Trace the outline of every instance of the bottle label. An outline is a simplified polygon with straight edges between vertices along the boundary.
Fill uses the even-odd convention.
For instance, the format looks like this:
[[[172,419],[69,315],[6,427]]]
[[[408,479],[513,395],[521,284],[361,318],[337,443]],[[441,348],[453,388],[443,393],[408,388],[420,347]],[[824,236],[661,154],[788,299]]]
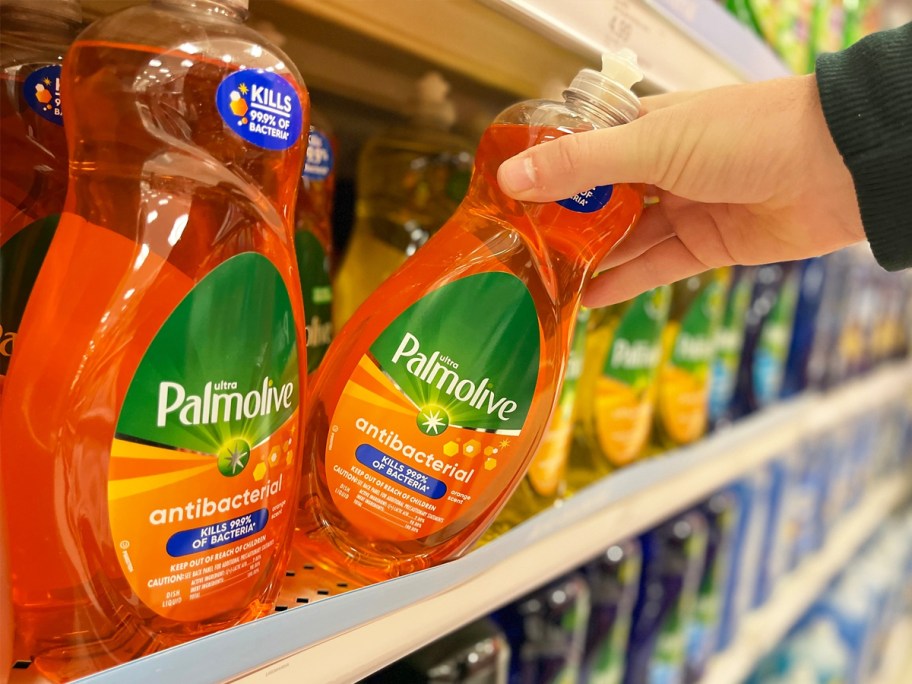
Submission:
[[[351,524],[372,537],[399,540],[415,539],[432,534],[461,518],[479,515],[492,498],[513,481],[525,455],[515,449],[534,395],[540,360],[540,327],[533,299],[522,281],[508,273],[492,272],[467,276],[440,287],[411,305],[377,337],[347,382],[334,411],[326,451],[326,481],[334,502]]]
[[[235,133],[248,142],[265,149],[277,151],[287,149],[297,143],[301,135],[303,115],[301,102],[297,91],[291,83],[280,75],[260,69],[244,69],[228,75],[219,85],[216,92],[216,106],[223,120]]]
[[[276,267],[261,254],[244,253],[227,260],[202,279],[171,313],[144,354],[129,387],[117,423],[109,467],[108,500],[111,531],[123,574],[143,603],[161,616],[183,621],[202,620],[250,602],[261,588],[260,571],[273,562],[293,516],[297,462],[300,386],[295,321],[288,293]]]
[[[16,233],[0,247],[0,376],[6,376],[21,321],[28,299],[58,224],[59,215],[52,215],[31,223]]]
[[[716,335],[716,349],[713,365],[712,380],[710,390],[710,417],[714,420],[720,419],[727,411],[736,387],[738,370],[744,338],[745,320],[751,297],[753,279],[745,274],[738,279],[727,300],[721,324]]]
[[[798,296],[798,283],[796,274],[792,273],[784,280],[777,297],[760,333],[752,371],[756,399],[761,407],[768,405],[778,398],[782,388]]]
[[[562,200],[555,202],[559,205],[569,210],[579,213],[592,213],[601,209],[607,205],[611,198],[613,193],[613,185],[605,185],[603,186],[597,186]]]
[[[23,96],[28,106],[43,118],[52,123],[62,126],[63,122],[60,93],[60,83],[61,67],[58,63],[38,68],[27,76],[23,83]]]
[[[687,444],[699,438],[706,429],[708,414],[709,373],[714,351],[714,337],[722,307],[722,286],[718,279],[713,278],[697,295],[678,325],[673,322],[666,327],[667,360],[661,367],[658,389],[657,413],[661,428],[675,444]]]
[[[576,399],[578,381],[581,375],[584,357],[586,331],[591,312],[583,307],[578,315],[566,370],[558,404],[527,473],[532,487],[541,495],[546,497],[555,496],[560,484],[569,452],[570,441],[572,434],[574,406]]]
[[[596,431],[603,454],[613,465],[621,466],[630,462],[640,454],[650,434],[655,399],[656,377],[662,354],[662,332],[667,322],[670,303],[670,286],[663,286],[635,297],[619,322],[602,365],[595,392],[595,413]]]
[[[325,180],[332,172],[334,167],[334,155],[330,138],[314,127],[310,127],[305,165],[302,174],[304,180],[317,181]]]
[[[331,319],[332,295],[329,266],[329,259],[317,238],[310,231],[300,230],[295,232],[295,247],[301,283],[306,321],[307,373],[315,371],[325,355],[334,333],[333,323]]]

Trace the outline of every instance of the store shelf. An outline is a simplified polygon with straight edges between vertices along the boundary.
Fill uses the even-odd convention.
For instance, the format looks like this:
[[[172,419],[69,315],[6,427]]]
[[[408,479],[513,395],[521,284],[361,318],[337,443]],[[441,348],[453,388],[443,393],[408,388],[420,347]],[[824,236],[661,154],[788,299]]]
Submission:
[[[746,679],[763,657],[773,650],[800,619],[896,506],[909,495],[911,481],[906,477],[896,477],[872,487],[863,500],[835,526],[822,550],[802,563],[791,575],[779,581],[768,602],[745,618],[734,644],[711,660],[701,684],[735,684]]]
[[[907,392],[912,383],[912,363],[890,366],[827,395],[811,395],[776,406],[694,446],[629,467],[579,493],[560,506],[539,515],[459,560],[404,577],[313,602],[117,667],[83,680],[95,684],[143,681],[243,682],[298,683],[306,672],[308,682],[352,682],[584,562],[617,541],[643,531],[797,445],[810,429],[829,431],[862,411],[871,411]],[[775,598],[775,605],[794,604],[795,616],[851,553],[903,493],[906,483],[896,480],[876,489],[835,532],[821,557],[806,564]],[[792,613],[751,619],[738,646],[713,666],[713,672],[741,671],[763,648],[745,641],[758,628],[764,636],[753,638],[770,648],[777,639],[768,625],[779,625],[777,634],[785,633]],[[25,669],[16,673],[14,683],[41,681]],[[285,596],[309,588],[296,586],[301,572],[285,587]]]

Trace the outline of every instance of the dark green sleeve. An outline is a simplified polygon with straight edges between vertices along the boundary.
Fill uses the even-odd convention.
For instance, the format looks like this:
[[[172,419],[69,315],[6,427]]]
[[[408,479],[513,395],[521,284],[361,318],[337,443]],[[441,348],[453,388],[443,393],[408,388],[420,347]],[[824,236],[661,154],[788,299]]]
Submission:
[[[876,259],[886,270],[898,270],[912,266],[912,23],[899,28],[871,35],[842,52],[821,55],[816,63],[817,83],[825,117],[833,138],[853,178],[865,231]]]

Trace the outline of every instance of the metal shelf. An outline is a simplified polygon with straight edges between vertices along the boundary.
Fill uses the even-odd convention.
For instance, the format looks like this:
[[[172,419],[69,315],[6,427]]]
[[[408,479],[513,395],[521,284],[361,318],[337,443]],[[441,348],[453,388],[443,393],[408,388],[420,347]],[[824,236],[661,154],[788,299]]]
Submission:
[[[803,563],[789,576],[779,582],[768,602],[747,616],[740,628],[735,642],[723,652],[716,655],[710,662],[701,684],[730,684],[746,679],[763,657],[773,650],[806,612],[890,513],[909,493],[909,478],[897,477],[881,483],[871,489],[859,505],[846,515],[832,530],[824,547]]]
[[[810,431],[831,430],[862,412],[873,410],[908,393],[912,380],[912,363],[892,365],[827,395],[809,395],[767,410],[691,447],[633,465],[589,487],[557,507],[536,516],[492,542],[448,564],[297,607],[126,664],[81,680],[93,684],[158,681],[298,683],[305,672],[309,682],[352,682],[590,559],[613,543],[646,529],[792,448]],[[900,495],[904,485],[895,481],[875,490],[832,537],[823,561],[807,564],[785,590],[787,602],[810,601],[815,588],[850,555],[848,539],[857,546]],[[299,573],[288,579],[285,595],[312,590]],[[775,641],[763,616],[748,623],[762,625],[767,634],[761,642],[771,646]],[[16,673],[13,683],[41,681],[26,670]],[[745,667],[739,656],[731,655],[741,665],[714,664],[713,669]],[[743,635],[752,634],[760,627],[745,627]],[[780,617],[781,632],[789,620]],[[750,657],[759,657],[755,647]]]

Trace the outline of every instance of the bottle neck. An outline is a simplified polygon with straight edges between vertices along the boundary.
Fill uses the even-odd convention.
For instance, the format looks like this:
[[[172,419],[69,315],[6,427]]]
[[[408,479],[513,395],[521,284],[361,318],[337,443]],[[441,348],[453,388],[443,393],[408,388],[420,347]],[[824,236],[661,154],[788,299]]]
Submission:
[[[566,90],[564,96],[567,106],[582,114],[602,128],[620,125],[633,121],[639,113],[639,104],[635,97],[625,92],[619,92],[616,97],[595,97],[582,91],[572,90]]]
[[[201,13],[223,17],[239,23],[245,21],[249,14],[247,0],[153,0],[155,4]]]

